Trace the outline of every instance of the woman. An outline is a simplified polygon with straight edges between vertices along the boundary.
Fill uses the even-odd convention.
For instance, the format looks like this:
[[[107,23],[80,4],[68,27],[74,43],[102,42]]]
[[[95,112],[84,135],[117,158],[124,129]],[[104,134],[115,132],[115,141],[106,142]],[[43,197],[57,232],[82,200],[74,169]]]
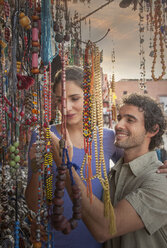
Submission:
[[[83,123],[83,92],[82,88],[83,76],[83,72],[81,68],[72,66],[74,67],[66,67],[66,83],[67,105],[67,116],[66,125],[67,129],[70,139],[73,144],[73,157],[72,162],[76,164],[81,167],[85,152],[84,151]],[[66,235],[63,234],[54,230],[54,243],[56,248],[62,247],[67,248],[86,248],[97,248],[102,247],[102,244],[98,243],[92,236],[86,227],[84,223],[80,220],[76,229],[72,230],[70,234]],[[103,131],[103,146],[107,172],[108,174],[109,168],[109,164],[110,158],[115,163],[119,159],[122,154],[122,150],[119,149],[114,146],[114,131],[110,129],[104,128]],[[30,151],[29,167],[28,178],[28,183],[26,191],[26,200],[29,208],[36,211],[37,201],[38,177],[38,173],[32,173],[31,161],[34,156],[34,150],[33,145]],[[55,95],[57,104],[60,110],[61,104],[61,70],[56,75],[54,84],[53,88],[53,92]],[[67,192],[65,190],[64,201],[64,215],[69,219],[72,215],[72,203],[69,197]],[[94,194],[101,200],[102,194],[102,187],[98,179],[92,179],[92,190]],[[96,172],[95,153],[94,141],[92,147],[92,172],[94,176]],[[50,129],[60,140],[61,136],[61,127],[59,126],[52,125]],[[56,172],[56,165],[57,164],[53,163],[53,188],[55,184]],[[34,133],[31,140],[30,147],[35,142],[36,138],[36,134]],[[79,173],[79,169],[77,172]]]

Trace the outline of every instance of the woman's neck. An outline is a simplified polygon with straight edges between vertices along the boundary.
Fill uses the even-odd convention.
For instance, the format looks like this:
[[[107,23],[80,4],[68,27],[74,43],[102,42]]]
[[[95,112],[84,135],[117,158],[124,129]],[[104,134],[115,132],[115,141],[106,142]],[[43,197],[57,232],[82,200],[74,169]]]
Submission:
[[[76,124],[78,125],[73,125],[71,126],[67,125],[67,129],[69,133],[69,135],[74,146],[81,149],[82,148],[84,148],[84,144],[83,129],[83,125],[82,127],[83,123],[82,125]]]
[[[66,126],[69,133],[71,133],[71,134],[80,132],[83,133],[83,123],[79,123],[78,125],[78,123],[75,125],[70,125],[66,124],[68,125]]]
[[[83,129],[83,123],[75,125],[67,125],[67,129],[72,143],[74,147],[82,149],[83,147],[84,149],[84,144]],[[57,125],[57,130],[61,136],[61,125],[59,125],[58,127]]]

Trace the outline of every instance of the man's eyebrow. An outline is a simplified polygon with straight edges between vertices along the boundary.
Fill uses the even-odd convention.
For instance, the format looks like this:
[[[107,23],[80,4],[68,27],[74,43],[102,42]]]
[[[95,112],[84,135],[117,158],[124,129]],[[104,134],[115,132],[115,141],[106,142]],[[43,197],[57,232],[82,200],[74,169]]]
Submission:
[[[124,115],[127,117],[132,118],[136,120],[138,119],[133,115],[127,114]]]
[[[117,118],[121,117],[125,117],[134,118],[132,119],[137,120],[137,118],[133,115],[128,114],[122,115],[118,114]]]

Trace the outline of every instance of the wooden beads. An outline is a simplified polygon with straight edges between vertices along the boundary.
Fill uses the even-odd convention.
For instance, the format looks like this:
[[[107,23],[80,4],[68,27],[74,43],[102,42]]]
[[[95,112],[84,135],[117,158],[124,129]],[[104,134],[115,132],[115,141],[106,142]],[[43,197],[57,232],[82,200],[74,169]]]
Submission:
[[[52,201],[54,206],[53,209],[53,213],[51,217],[53,226],[56,230],[61,231],[65,234],[70,234],[71,230],[76,228],[77,226],[77,220],[81,219],[81,194],[80,190],[76,184],[72,185],[72,191],[73,211],[73,215],[71,219],[67,220],[67,218],[63,215],[64,209],[63,207],[64,201],[62,198],[64,195],[65,183],[67,170],[67,166],[65,165],[60,165],[62,166],[58,168],[58,174],[56,184],[56,188],[54,193],[55,197]]]
[[[22,11],[19,15],[19,22],[22,27],[28,30],[29,29],[31,28],[30,22],[31,24],[31,22],[28,16],[25,16],[25,15]]]
[[[154,51],[154,55],[152,68],[151,73],[152,71],[152,77],[155,81],[162,80],[163,77],[166,73],[165,58],[164,53],[163,40],[163,36],[161,31],[162,21],[161,15],[162,13],[161,8],[161,4],[160,0],[156,0],[155,3],[155,9],[154,24],[155,28],[153,44]],[[154,72],[155,70],[155,65],[157,61],[157,42],[158,36],[159,34],[159,38],[160,54],[160,59],[162,67],[162,72],[160,76],[158,77],[156,77]]]

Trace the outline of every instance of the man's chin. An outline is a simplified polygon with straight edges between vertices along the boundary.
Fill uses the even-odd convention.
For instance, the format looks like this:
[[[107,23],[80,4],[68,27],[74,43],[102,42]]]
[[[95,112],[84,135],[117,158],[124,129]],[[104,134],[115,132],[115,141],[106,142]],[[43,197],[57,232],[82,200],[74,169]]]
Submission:
[[[123,148],[124,147],[123,143],[119,142],[120,141],[115,141],[115,143],[114,143],[116,147]]]

